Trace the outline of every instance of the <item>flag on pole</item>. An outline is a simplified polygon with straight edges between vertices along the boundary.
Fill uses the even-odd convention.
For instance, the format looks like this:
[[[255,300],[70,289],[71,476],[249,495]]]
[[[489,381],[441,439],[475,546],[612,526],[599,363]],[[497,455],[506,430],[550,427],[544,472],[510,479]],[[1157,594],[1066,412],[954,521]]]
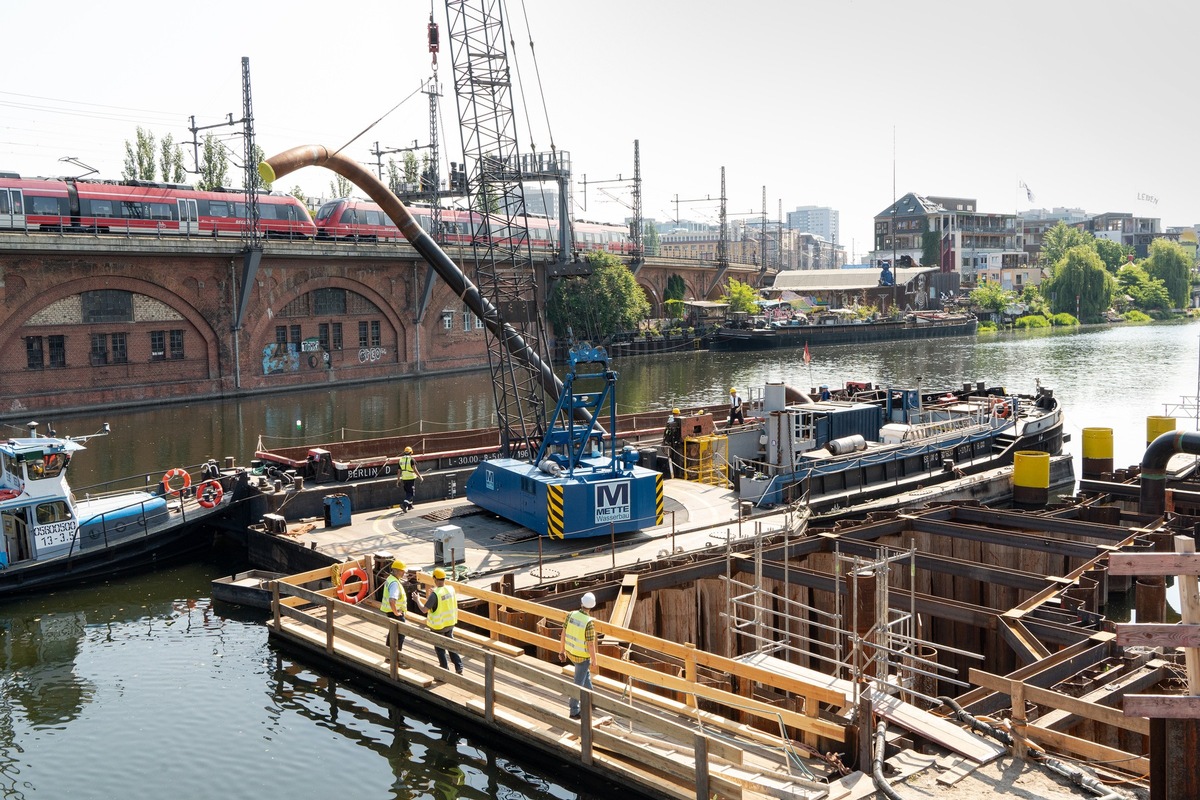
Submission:
[[[804,347],[803,356],[803,360],[806,365],[809,365],[811,360],[810,355],[809,348],[806,340]]]
[[[1031,203],[1035,201],[1034,195],[1030,189],[1024,181],[1020,179],[1019,184],[1020,188],[1023,188],[1026,192],[1028,200]]]

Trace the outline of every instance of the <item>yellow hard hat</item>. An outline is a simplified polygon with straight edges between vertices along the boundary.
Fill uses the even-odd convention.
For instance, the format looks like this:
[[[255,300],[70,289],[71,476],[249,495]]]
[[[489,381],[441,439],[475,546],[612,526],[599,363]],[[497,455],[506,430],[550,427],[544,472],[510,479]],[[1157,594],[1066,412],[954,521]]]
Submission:
[[[671,413],[674,415],[679,415],[681,412],[679,408],[673,408]]]
[[[441,580],[446,578],[446,572],[440,567],[436,567],[432,572],[432,577],[436,580]]]
[[[397,559],[398,560],[394,560],[391,566],[392,569],[405,570],[406,568],[405,563]]]
[[[406,446],[403,452],[406,454],[412,454],[413,450],[411,446]]]
[[[736,388],[730,388],[729,392],[731,393],[729,394],[736,394]]]

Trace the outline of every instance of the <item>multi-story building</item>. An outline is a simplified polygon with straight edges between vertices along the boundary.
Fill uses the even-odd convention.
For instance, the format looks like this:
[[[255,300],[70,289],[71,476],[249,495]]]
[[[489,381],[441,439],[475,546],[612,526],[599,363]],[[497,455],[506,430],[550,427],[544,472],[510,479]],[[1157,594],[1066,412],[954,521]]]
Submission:
[[[1091,234],[1097,238],[1104,238],[1132,248],[1137,258],[1144,258],[1148,256],[1150,242],[1162,235],[1159,218],[1150,218],[1136,217],[1130,212],[1107,212],[1090,218],[1074,226]]]
[[[1029,263],[1037,263],[1039,259],[1045,232],[1054,227],[1061,222],[1073,228],[1089,218],[1085,210],[1078,208],[1069,208],[1057,207],[1052,209],[1035,209],[1019,212],[1018,217],[1023,231],[1023,248],[1027,255]]]
[[[895,262],[906,255],[916,263],[921,263],[924,255],[924,236],[928,231],[938,235],[940,268],[942,272],[958,272],[964,280],[973,281],[980,269],[986,268],[990,254],[1001,254],[1014,265],[1024,260],[1020,231],[1015,214],[979,212],[975,198],[924,196],[908,193],[875,217],[875,244],[872,261],[889,260]]]
[[[840,212],[829,207],[813,206],[799,206],[793,211],[788,211],[786,222],[787,228],[803,233],[811,233],[835,245],[840,244]]]

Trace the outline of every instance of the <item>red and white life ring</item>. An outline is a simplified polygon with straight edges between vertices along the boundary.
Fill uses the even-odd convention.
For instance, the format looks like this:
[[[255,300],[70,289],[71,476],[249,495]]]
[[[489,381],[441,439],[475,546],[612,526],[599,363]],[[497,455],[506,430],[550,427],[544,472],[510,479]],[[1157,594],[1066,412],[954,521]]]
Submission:
[[[162,478],[161,483],[164,488],[164,493],[177,494],[190,487],[191,483],[191,477],[189,473],[182,468],[173,468],[165,473]],[[182,478],[182,484],[181,489],[173,489],[170,484],[170,481],[175,478]]]
[[[197,501],[202,507],[211,509],[219,505],[223,497],[223,487],[217,480],[207,480],[197,486]]]
[[[365,599],[369,591],[368,578],[366,573],[362,568],[354,567],[342,571],[337,593],[338,599],[351,604],[356,604]],[[355,595],[349,595],[346,589],[347,584],[352,577],[357,578],[359,582]]]

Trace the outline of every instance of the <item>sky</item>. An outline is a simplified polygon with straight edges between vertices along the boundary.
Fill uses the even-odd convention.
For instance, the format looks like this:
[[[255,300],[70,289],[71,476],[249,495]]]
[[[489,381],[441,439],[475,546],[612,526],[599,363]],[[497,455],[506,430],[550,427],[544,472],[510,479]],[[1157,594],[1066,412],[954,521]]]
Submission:
[[[514,90],[521,153],[554,147],[572,154],[575,217],[618,223],[628,215],[635,140],[639,140],[645,217],[717,222],[723,166],[729,219],[761,217],[764,189],[769,220],[801,205],[829,206],[840,211],[842,244],[861,262],[871,247],[873,217],[905,193],[976,198],[980,212],[1062,207],[1159,217],[1164,227],[1200,224],[1200,195],[1191,187],[1197,137],[1194,54],[1200,3],[1166,0],[1133,5],[1091,0],[1010,0],[1002,4],[955,1],[769,0],[735,3],[704,0],[504,0],[512,63],[521,80]],[[439,60],[443,167],[461,153],[445,2],[271,3],[207,0],[202,4],[61,0],[53,5],[5,4],[5,79],[0,82],[0,170],[54,177],[84,172],[62,158],[72,157],[117,180],[137,125],[187,144],[184,161],[192,169],[190,116],[199,127],[242,118],[241,57],[249,57],[257,142],[268,155],[302,144],[321,144],[373,164],[370,149],[429,144],[428,99],[420,90],[432,72],[425,31],[432,10],[442,30]],[[274,188],[330,196],[331,172],[309,167],[279,181]],[[229,138],[228,145],[240,155],[241,138]]]

